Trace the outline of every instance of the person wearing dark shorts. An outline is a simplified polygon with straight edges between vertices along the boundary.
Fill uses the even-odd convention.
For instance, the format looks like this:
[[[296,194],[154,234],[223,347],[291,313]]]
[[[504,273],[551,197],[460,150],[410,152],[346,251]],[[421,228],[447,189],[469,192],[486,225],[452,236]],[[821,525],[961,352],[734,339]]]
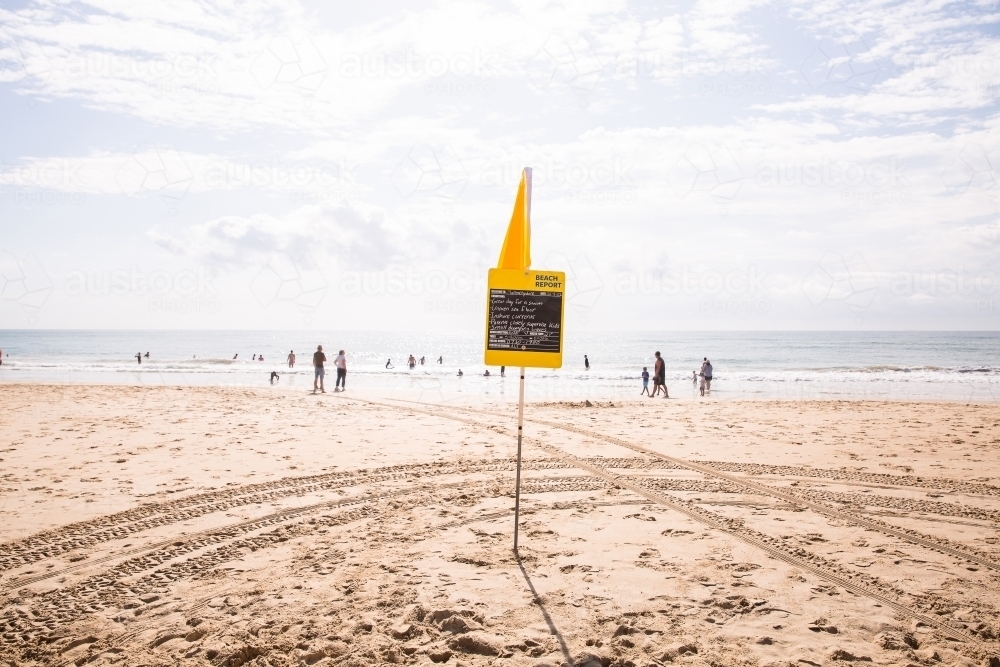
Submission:
[[[652,397],[656,397],[662,389],[665,398],[669,398],[668,392],[665,383],[665,364],[658,350],[655,354],[653,382],[654,386]]]
[[[346,375],[347,371],[346,364],[346,359],[344,350],[340,350],[334,362],[337,370],[337,378],[335,387],[335,391],[342,391],[346,389]]]
[[[323,352],[322,345],[319,345],[313,356],[314,372],[315,370],[313,394],[315,394],[318,388],[320,392],[325,393],[324,381],[325,371],[324,365],[327,360],[326,356]]]

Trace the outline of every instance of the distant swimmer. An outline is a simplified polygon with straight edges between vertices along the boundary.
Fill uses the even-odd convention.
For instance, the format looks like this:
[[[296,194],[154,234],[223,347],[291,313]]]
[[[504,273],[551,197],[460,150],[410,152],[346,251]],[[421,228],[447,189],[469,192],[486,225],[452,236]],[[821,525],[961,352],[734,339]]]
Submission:
[[[489,369],[486,369],[484,373],[484,377],[490,377],[490,373]]]
[[[278,374],[276,371],[272,371],[270,375],[270,383],[272,384],[280,379]]]
[[[590,366],[590,363],[588,358],[587,355],[584,355],[584,359],[585,367],[586,370],[589,370]]]
[[[649,383],[649,375],[647,367],[643,367],[641,375],[643,386],[642,393],[641,391],[640,395],[646,394],[649,397],[648,381]]]
[[[142,357],[141,353],[138,353],[134,356],[136,356],[138,364],[141,365],[142,361]]]
[[[257,355],[255,353],[252,360],[256,361],[256,359]]]
[[[337,375],[335,391],[342,391],[346,390],[346,380],[347,368],[345,352],[342,348],[334,361],[336,369]]]
[[[501,370],[500,373],[501,377],[505,377],[505,366],[501,366]]]
[[[262,355],[257,355],[257,360],[259,361],[263,361],[264,359]]]
[[[313,356],[314,374],[314,382],[313,395],[317,390],[317,386],[322,393],[325,393],[324,381],[325,371],[324,365],[327,360],[326,356],[323,352],[322,345],[319,345]]]
[[[461,377],[464,375],[462,370],[460,369],[458,369],[457,377]]]
[[[289,354],[287,358],[288,367],[290,368],[294,368],[296,357],[294,351],[292,350]]]
[[[391,358],[387,360],[385,367],[387,369],[393,369],[394,367],[391,363]]]
[[[408,366],[411,370],[415,368],[416,362],[416,361],[415,357],[411,354],[409,357],[407,362]]]
[[[144,356],[144,358],[149,359],[150,353],[147,351]]]
[[[423,355],[419,360],[420,365],[425,365],[425,358]]]
[[[238,356],[238,353],[234,354],[233,360],[236,360]]]
[[[442,364],[443,364],[443,357],[441,356],[439,356],[437,363]]]

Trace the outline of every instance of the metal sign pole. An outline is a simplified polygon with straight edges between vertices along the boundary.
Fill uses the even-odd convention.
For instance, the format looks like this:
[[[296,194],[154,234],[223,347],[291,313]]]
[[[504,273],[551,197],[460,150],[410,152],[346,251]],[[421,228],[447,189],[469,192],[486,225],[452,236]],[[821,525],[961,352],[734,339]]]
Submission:
[[[521,366],[520,371],[519,404],[518,410],[517,453],[516,476],[515,501],[514,549],[516,556],[518,549],[519,500],[520,490],[521,460],[523,425],[524,391],[525,367]]]

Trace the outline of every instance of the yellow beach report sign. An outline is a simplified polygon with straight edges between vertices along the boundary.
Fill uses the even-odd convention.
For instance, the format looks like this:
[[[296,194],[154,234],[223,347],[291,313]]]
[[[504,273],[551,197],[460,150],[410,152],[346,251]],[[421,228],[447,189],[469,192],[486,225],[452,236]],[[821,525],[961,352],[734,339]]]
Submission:
[[[562,364],[563,322],[565,294],[565,276],[563,272],[531,269],[530,237],[531,189],[531,168],[524,168],[513,211],[496,268],[489,270],[484,361],[486,365],[522,367],[520,405],[523,405],[523,367],[560,368]]]
[[[520,482],[525,382],[525,367],[560,368],[562,364],[563,320],[565,305],[565,276],[563,272],[531,269],[530,238],[531,168],[524,168],[513,211],[496,268],[489,270],[484,360],[486,365],[520,367],[517,460],[515,486],[514,553],[518,551]]]
[[[559,368],[562,364],[563,319],[565,300],[565,274],[561,272],[526,269],[490,269],[488,276],[488,294],[485,353],[485,364],[497,366]]]

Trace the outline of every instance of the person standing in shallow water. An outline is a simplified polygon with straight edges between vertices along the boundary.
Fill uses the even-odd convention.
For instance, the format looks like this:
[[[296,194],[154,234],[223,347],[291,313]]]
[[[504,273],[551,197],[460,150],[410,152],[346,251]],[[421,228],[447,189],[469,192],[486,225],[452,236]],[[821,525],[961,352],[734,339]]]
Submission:
[[[334,361],[336,369],[337,375],[335,391],[342,391],[346,390],[346,375],[347,371],[345,351],[341,349]]]
[[[590,363],[587,355],[584,355],[585,370],[589,370],[590,367]]]
[[[704,379],[704,384],[705,392],[711,393],[711,384],[713,372],[713,368],[711,363],[706,356],[703,360],[703,363],[701,367],[701,374]]]
[[[313,395],[317,390],[317,385],[321,393],[325,393],[324,381],[325,371],[324,365],[327,360],[326,356],[323,352],[322,345],[319,345],[313,356],[314,374],[314,382]]]
[[[662,389],[665,398],[669,398],[668,392],[665,383],[665,364],[659,351],[656,351],[654,355],[655,356],[654,369],[654,375],[653,379],[654,387],[652,397],[656,397]]]
[[[294,368],[296,358],[295,354],[293,350],[291,350],[287,358],[288,366],[290,368]]]

